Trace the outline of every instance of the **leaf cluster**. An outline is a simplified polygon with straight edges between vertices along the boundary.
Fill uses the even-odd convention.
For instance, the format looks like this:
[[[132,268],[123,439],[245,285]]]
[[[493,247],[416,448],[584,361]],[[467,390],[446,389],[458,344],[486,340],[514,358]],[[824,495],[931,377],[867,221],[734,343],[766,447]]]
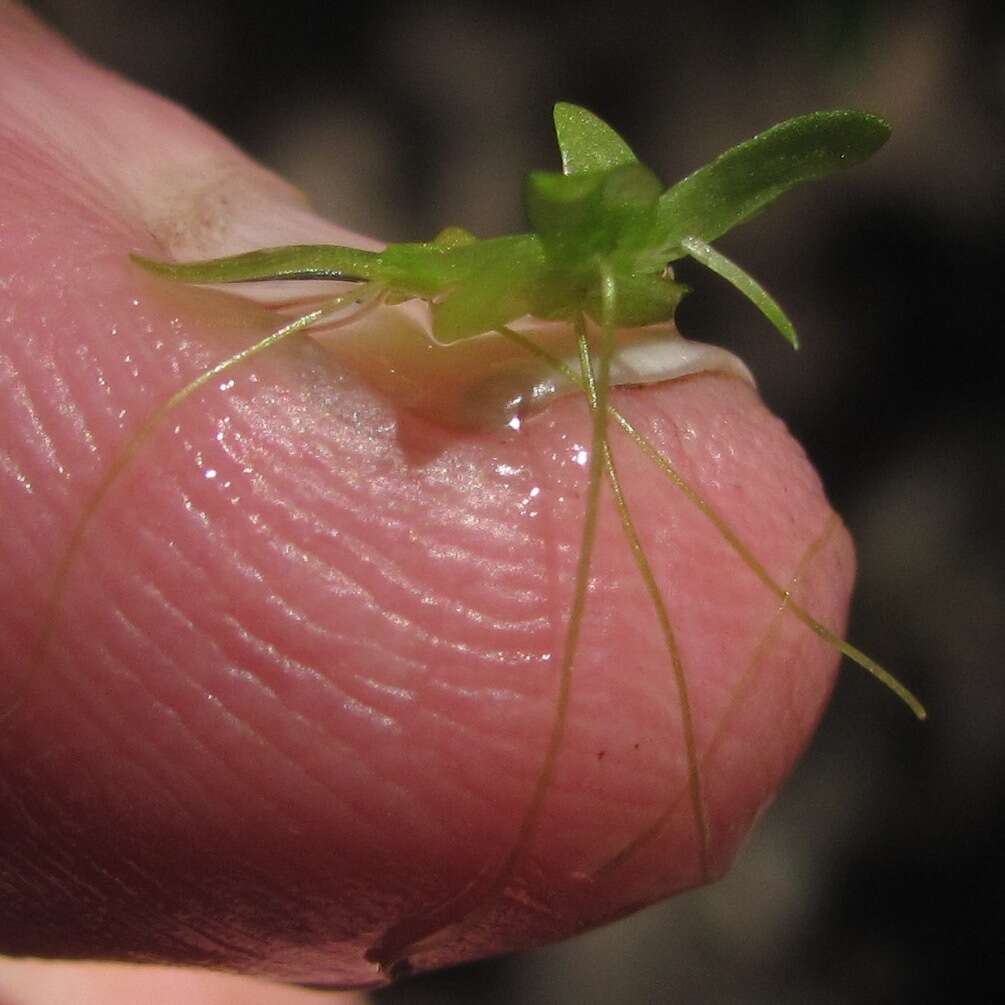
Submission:
[[[233,282],[279,278],[332,279],[368,282],[392,302],[419,297],[431,303],[434,336],[445,344],[497,329],[522,315],[574,321],[584,315],[609,326],[640,326],[671,320],[687,288],[673,278],[670,263],[689,255],[728,280],[757,306],[794,346],[795,329],[780,307],[756,281],[708,243],[747,220],[795,185],[855,165],[875,152],[889,137],[890,127],[877,116],[846,110],[818,112],[788,120],[733,148],[667,189],[611,127],[583,107],[559,102],[553,113],[563,171],[535,171],[527,178],[525,196],[531,232],[479,241],[461,228],[448,228],[431,242],[391,244],[381,253],[336,246],[300,246],[266,249],[228,258],[183,264],[136,259],[151,270],[185,282]]]

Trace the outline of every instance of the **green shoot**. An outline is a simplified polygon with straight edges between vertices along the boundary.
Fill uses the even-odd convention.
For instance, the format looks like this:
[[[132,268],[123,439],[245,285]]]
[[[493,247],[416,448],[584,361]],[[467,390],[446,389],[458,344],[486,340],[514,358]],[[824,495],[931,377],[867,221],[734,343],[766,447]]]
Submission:
[[[799,346],[798,336],[792,323],[782,309],[760,284],[725,256],[696,237],[685,237],[682,241],[682,248],[695,259],[731,283],[753,303],[790,343],[795,349]]]

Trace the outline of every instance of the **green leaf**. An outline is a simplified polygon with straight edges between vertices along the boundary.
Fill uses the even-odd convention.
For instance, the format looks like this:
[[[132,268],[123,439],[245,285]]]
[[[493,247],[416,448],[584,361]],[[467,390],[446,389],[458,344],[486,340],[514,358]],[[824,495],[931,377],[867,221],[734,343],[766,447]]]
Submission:
[[[693,237],[685,237],[682,242],[685,252],[728,281],[752,302],[791,344],[795,348],[799,347],[798,336],[792,323],[778,303],[774,299],[757,281],[736,264],[701,240]]]
[[[883,145],[891,131],[887,123],[876,116],[854,111],[838,110],[810,114],[783,122],[732,149],[671,187],[659,200],[658,222],[661,238],[671,260],[686,254],[680,247],[682,239],[690,235],[708,243],[743,222],[797,183],[818,178],[862,162]]]
[[[178,263],[155,260],[133,253],[131,259],[146,270],[174,280],[189,283],[223,283],[286,279],[301,279],[368,280],[381,278],[381,262],[379,253],[352,248],[328,245],[299,245],[262,249],[238,255],[210,260]]]
[[[554,106],[554,120],[557,138],[562,157],[563,173],[567,175],[601,171],[638,162],[637,158],[625,141],[606,123],[587,109],[570,103],[560,102]]]
[[[551,260],[565,268],[574,268],[598,257],[606,257],[621,248],[643,246],[652,241],[656,207],[662,188],[660,181],[646,168],[638,162],[607,170],[566,175],[553,172],[533,172],[528,176],[525,194],[528,216],[534,230],[544,242]]]

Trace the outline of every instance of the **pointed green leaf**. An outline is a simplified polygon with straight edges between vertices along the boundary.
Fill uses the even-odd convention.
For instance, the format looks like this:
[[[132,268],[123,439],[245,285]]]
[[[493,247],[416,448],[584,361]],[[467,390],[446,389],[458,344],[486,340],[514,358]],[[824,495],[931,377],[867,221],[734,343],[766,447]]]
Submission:
[[[130,256],[133,261],[147,270],[177,281],[198,284],[242,282],[282,279],[312,279],[357,280],[382,279],[380,254],[371,251],[330,245],[297,245],[263,249],[233,256],[202,261],[182,262],[157,261],[135,253]]]
[[[567,175],[605,170],[637,162],[637,158],[625,141],[606,123],[587,109],[570,103],[560,102],[554,107],[554,120],[557,138],[562,157],[563,171]]]
[[[660,199],[658,213],[661,238],[672,260],[686,253],[673,254],[687,235],[710,242],[754,214],[795,184],[820,177],[861,162],[881,147],[891,133],[889,125],[879,117],[854,111],[837,110],[806,115],[784,122],[733,148],[671,187]]]
[[[729,282],[742,293],[763,313],[795,349],[799,347],[798,337],[792,323],[778,303],[758,282],[735,263],[699,239],[692,237],[684,237],[683,242],[684,251]]]

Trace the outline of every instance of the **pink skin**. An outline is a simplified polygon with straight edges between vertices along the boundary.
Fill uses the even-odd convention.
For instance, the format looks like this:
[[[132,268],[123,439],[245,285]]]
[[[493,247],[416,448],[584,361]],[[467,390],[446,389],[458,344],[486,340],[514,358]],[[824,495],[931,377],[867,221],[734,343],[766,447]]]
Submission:
[[[205,965],[286,980],[362,986],[383,980],[365,954],[401,919],[419,919],[504,859],[531,795],[551,723],[582,516],[590,422],[582,399],[565,399],[518,430],[466,436],[408,417],[327,360],[309,339],[292,342],[228,375],[182,406],[147,444],[101,505],[72,570],[43,665],[31,665],[54,572],[83,506],[131,432],[164,399],[210,364],[276,327],[275,315],[238,297],[160,283],[129,265],[127,252],[200,257],[291,241],[345,241],[345,233],[309,214],[297,195],[182,111],[84,62],[15,8],[0,13],[0,451],[3,499],[0,648],[12,710],[1,726],[0,950],[15,954]],[[655,618],[606,494],[567,730],[540,822],[505,891],[456,938],[415,958],[420,969],[557,940],[722,873],[808,739],[831,689],[837,656],[780,607],[709,523],[622,435],[613,434],[621,475],[676,628],[693,701],[710,837],[710,871],[703,877],[687,787],[679,705]],[[733,378],[705,375],[643,390],[616,392],[615,400],[725,516],[777,579],[787,584],[822,533],[824,544],[804,562],[795,592],[826,625],[842,629],[853,573],[852,548],[803,453],[748,386]],[[665,827],[612,870],[596,871],[674,804]]]

